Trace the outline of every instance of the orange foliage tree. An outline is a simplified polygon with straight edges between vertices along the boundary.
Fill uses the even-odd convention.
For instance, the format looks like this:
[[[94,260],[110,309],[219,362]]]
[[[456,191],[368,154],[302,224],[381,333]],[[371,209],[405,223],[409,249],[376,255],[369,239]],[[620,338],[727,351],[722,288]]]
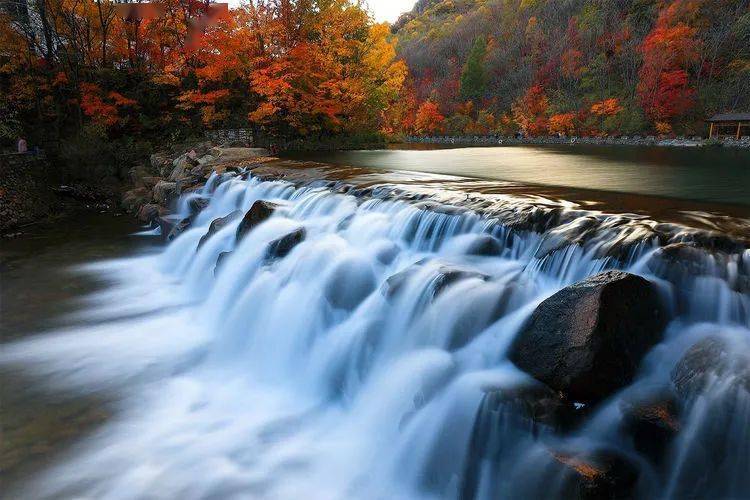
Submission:
[[[555,114],[549,118],[548,127],[549,132],[553,134],[571,135],[575,133],[575,127],[576,113],[572,112],[567,113]]]
[[[512,111],[514,119],[521,129],[526,134],[534,136],[544,134],[548,129],[547,113],[549,106],[549,102],[544,89],[541,85],[534,85],[512,105]]]
[[[388,25],[374,24],[360,3],[348,0],[252,0],[230,11],[205,0],[159,0],[153,3],[115,3],[111,0],[37,0],[36,19],[2,17],[0,24],[0,90],[3,98],[0,119],[18,125],[3,134],[8,137],[24,128],[41,135],[58,136],[64,130],[78,130],[88,123],[102,124],[109,134],[153,136],[193,135],[204,127],[255,127],[257,132],[289,136],[393,130],[396,119],[387,110],[400,99],[407,74],[405,63],[396,59],[395,44]],[[59,129],[44,132],[51,124]]]
[[[429,101],[425,101],[418,108],[416,115],[414,127],[416,132],[422,134],[428,134],[441,133],[443,130],[445,118],[440,112],[438,105],[436,103]]]

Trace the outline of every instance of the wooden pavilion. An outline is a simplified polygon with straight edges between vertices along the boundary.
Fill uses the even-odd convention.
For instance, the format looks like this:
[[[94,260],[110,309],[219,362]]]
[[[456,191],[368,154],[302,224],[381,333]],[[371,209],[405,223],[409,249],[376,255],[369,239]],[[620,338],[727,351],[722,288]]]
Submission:
[[[726,131],[723,135],[733,135],[738,141],[742,136],[743,127],[750,135],[750,113],[726,113],[722,114],[717,114],[706,120],[710,125],[709,138],[718,137],[722,135],[722,129]]]

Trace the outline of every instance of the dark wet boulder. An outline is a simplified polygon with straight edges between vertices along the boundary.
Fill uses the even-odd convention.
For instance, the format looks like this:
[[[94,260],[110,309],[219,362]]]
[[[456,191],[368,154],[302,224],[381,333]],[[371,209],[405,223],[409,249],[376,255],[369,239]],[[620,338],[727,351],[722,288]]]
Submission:
[[[229,224],[236,219],[241,216],[241,212],[237,210],[225,216],[213,220],[209,226],[207,233],[200,238],[197,248],[201,248],[204,243],[211,237]]]
[[[686,353],[671,372],[671,379],[678,395],[685,400],[691,400],[708,388],[713,381],[728,381],[735,387],[750,392],[750,356],[744,346],[733,346],[730,341],[717,336],[710,336],[694,344]]]
[[[667,320],[667,315],[655,287],[645,278],[619,271],[609,271],[591,277],[561,290],[541,303],[516,338],[510,349],[510,359],[520,368],[555,390],[561,391],[574,401],[589,403],[601,400],[630,383],[642,358],[660,339]]]
[[[353,257],[344,259],[338,263],[328,278],[325,288],[325,296],[331,306],[337,309],[353,310],[376,288],[376,278],[371,265],[367,260]]]
[[[624,456],[613,451],[602,450],[589,453],[572,453],[550,450],[551,456],[562,468],[565,472],[565,478],[561,498],[574,498],[582,500],[620,499],[635,498],[639,472],[638,468]]]
[[[486,256],[496,256],[500,254],[502,250],[502,246],[496,238],[490,235],[482,234],[471,242],[466,251],[467,255]]]
[[[306,235],[306,230],[303,228],[299,228],[269,243],[266,255],[266,259],[277,259],[285,257],[290,253],[292,249],[304,240]]]
[[[237,229],[236,237],[238,242],[249,232],[254,228],[272,216],[281,205],[264,200],[257,200],[245,214]]]
[[[663,461],[672,441],[680,429],[680,423],[677,405],[673,395],[664,390],[664,393],[641,399],[626,398],[620,402],[620,407],[623,417],[623,431],[632,438],[635,449],[654,463],[659,464]]]

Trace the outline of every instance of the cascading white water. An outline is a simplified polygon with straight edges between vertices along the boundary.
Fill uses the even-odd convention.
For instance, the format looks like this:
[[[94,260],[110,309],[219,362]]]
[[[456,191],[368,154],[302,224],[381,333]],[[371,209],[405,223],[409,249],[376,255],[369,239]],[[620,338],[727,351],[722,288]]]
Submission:
[[[199,196],[211,201],[161,254],[93,264],[82,270],[114,279],[114,287],[93,296],[81,319],[95,319],[97,324],[5,345],[0,361],[46,376],[57,389],[121,393],[118,411],[110,422],[72,450],[68,456],[26,486],[25,498],[549,498],[570,496],[566,481],[570,472],[550,455],[549,448],[583,451],[613,449],[630,458],[638,470],[637,494],[646,497],[682,498],[689,491],[728,497],[750,495],[748,469],[748,394],[720,380],[688,410],[689,415],[665,465],[657,468],[641,458],[621,433],[620,400],[668,383],[671,369],[696,339],[715,334],[731,339],[736,350],[747,350],[750,339],[750,296],[732,289],[732,269],[680,282],[653,262],[655,246],[641,244],[624,263],[601,255],[597,247],[564,246],[549,253],[539,253],[545,235],[507,231],[500,223],[469,213],[453,215],[425,210],[400,200],[359,199],[320,187],[297,187],[287,182],[213,176]],[[614,266],[654,279],[676,312],[664,340],[647,357],[635,382],[595,410],[574,432],[561,435],[528,422],[511,405],[484,398],[488,390],[528,385],[531,379],[506,359],[507,349],[526,319],[540,302],[568,284]],[[282,208],[237,243],[234,238],[241,218],[236,218],[198,247],[211,222],[238,209],[246,212],[257,199],[280,202]],[[705,441],[718,432],[711,422],[728,396],[734,400],[721,465],[707,457]],[[269,259],[268,244],[302,226],[307,236],[283,258]],[[501,243],[499,256],[468,255],[468,249],[488,233]],[[182,218],[191,214],[190,199],[183,198],[177,206]],[[224,251],[230,252],[217,269],[217,260]]]

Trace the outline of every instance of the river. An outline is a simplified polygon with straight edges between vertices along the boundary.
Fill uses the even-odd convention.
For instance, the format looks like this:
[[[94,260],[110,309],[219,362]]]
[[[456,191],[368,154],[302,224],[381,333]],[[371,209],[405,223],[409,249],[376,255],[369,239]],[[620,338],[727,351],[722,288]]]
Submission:
[[[669,147],[573,145],[477,147],[447,148],[443,146],[409,145],[395,145],[388,149],[382,150],[288,153],[289,158],[309,160],[345,165],[396,170],[407,170],[511,181],[535,184],[648,195],[693,200],[750,205],[750,151],[730,148],[673,148]]]
[[[646,498],[741,498],[750,493],[748,424],[750,397],[733,371],[711,376],[699,398],[681,403],[676,436],[654,457],[642,451],[625,430],[627,405],[671,386],[674,367],[696,342],[715,337],[728,344],[727,358],[741,360],[750,350],[750,252],[729,238],[612,211],[613,205],[597,205],[597,211],[565,200],[537,196],[530,186],[483,181],[479,190],[470,180],[447,176],[344,169],[289,167],[271,179],[259,167],[244,177],[231,172],[215,177],[199,192],[184,196],[175,208],[191,225],[165,246],[126,219],[103,215],[80,217],[3,244],[2,382],[4,442],[3,462],[12,468],[9,498],[197,498],[342,499],[559,498],[585,495],[593,477],[595,489]],[[511,402],[496,401],[489,395],[512,394],[534,383],[509,361],[509,346],[537,305],[565,287],[605,270],[624,270],[650,279],[670,312],[669,324],[628,385],[597,405],[578,404],[580,423],[570,431],[532,422]],[[262,199],[275,204],[271,216],[238,239],[241,216]],[[671,261],[661,245],[693,249],[689,260]],[[598,459],[614,456],[615,482]],[[196,197],[208,202],[202,212],[192,212]],[[702,251],[704,245],[721,245],[721,251]]]

